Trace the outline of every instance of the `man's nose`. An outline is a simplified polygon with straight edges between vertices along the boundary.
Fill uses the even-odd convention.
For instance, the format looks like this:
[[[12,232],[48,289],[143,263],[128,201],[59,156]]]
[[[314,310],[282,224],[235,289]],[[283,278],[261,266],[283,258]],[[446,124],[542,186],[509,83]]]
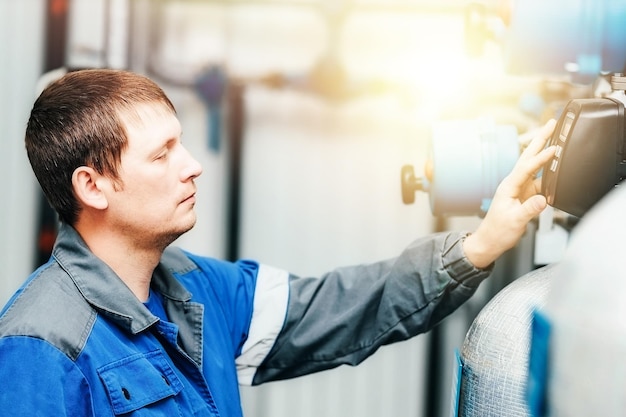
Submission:
[[[201,164],[188,152],[186,148],[183,148],[185,155],[185,166],[182,173],[183,180],[194,179],[198,177],[202,174],[203,169]]]

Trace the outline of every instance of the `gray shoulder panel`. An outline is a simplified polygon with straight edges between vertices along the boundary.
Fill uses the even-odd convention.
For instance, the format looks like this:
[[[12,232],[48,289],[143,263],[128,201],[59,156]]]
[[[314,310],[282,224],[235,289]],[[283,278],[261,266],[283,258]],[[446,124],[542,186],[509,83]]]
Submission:
[[[66,354],[70,359],[75,360],[82,350],[96,318],[97,313],[85,300],[72,281],[55,261],[46,268],[39,271],[38,275],[33,278],[7,309],[4,315],[0,319],[0,337],[15,336],[23,336],[39,338],[47,341]]]

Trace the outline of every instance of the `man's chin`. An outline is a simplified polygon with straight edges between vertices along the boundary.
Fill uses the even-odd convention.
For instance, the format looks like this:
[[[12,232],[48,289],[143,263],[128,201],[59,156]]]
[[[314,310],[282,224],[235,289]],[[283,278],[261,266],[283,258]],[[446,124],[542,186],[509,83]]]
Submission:
[[[174,232],[177,233],[176,239],[177,238],[188,232],[193,229],[196,223],[196,217],[194,216],[192,220],[191,220],[186,224],[182,225],[180,229],[176,232]]]
[[[188,223],[187,227],[183,228],[182,232],[179,234],[181,235],[188,232],[188,231],[192,230],[196,223],[196,221],[195,216],[193,220],[189,225]]]
[[[181,236],[191,230],[195,225],[196,221],[195,216],[193,220],[177,229],[174,229],[169,232],[162,235],[157,240],[159,244],[163,250],[171,244]]]

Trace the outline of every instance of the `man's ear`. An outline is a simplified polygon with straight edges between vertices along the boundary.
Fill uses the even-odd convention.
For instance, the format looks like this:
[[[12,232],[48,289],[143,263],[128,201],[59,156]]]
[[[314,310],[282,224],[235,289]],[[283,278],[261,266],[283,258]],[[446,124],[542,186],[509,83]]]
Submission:
[[[74,170],[72,177],[72,186],[77,199],[79,200],[84,207],[90,207],[101,210],[108,208],[108,201],[105,194],[102,189],[103,181],[108,181],[105,177],[96,172],[93,168],[85,166],[80,166]]]

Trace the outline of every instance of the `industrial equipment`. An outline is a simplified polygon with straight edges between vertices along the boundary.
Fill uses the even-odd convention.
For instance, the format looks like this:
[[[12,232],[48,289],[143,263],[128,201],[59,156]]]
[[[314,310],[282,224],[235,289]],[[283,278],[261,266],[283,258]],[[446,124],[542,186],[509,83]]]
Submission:
[[[485,215],[492,197],[498,184],[512,168],[519,156],[519,142],[516,128],[511,125],[497,125],[493,120],[483,119],[444,121],[432,125],[431,149],[424,176],[420,178],[415,176],[414,168],[410,165],[403,165],[401,175],[403,201],[407,204],[413,203],[415,198],[414,194],[417,190],[428,192],[431,210],[434,215]]]
[[[590,264],[606,264],[587,260],[605,258],[604,231],[583,229],[599,242],[591,244],[586,241],[566,253],[564,265],[553,263],[530,272],[514,281],[497,294],[481,311],[470,327],[458,358],[457,396],[454,400],[454,415],[461,417],[493,417],[505,415],[511,417],[543,416],[547,384],[551,386],[552,400],[564,413],[555,415],[588,415],[597,413],[601,400],[612,396],[601,396],[602,389],[595,389],[598,398],[593,407],[581,412],[580,405],[570,406],[572,387],[582,395],[592,388],[587,377],[579,378],[581,355],[594,358],[586,362],[587,369],[581,374],[601,377],[594,366],[595,361],[607,356],[587,353],[600,349],[612,353],[623,344],[624,336],[618,332],[616,338],[609,338],[613,345],[606,349],[597,342],[600,338],[599,325],[585,325],[589,316],[596,317],[606,313],[605,321],[621,315],[609,304],[605,309],[599,293],[596,299],[600,313],[580,309],[588,292],[571,288],[588,286],[590,292],[616,287],[593,282],[597,275]],[[542,191],[552,206],[578,217],[583,216],[620,184],[625,175],[625,153],[624,76],[614,74],[611,78],[613,90],[607,97],[570,100],[562,113],[548,145],[557,145],[556,156],[543,168]],[[559,339],[548,352],[546,336],[555,324],[535,312],[547,309],[558,328]],[[606,411],[598,415],[617,415],[616,411],[623,411],[622,404],[606,401]],[[559,373],[548,380],[546,366],[552,360]],[[583,251],[580,247],[601,251],[595,256]],[[584,272],[570,267],[580,263],[586,266]],[[531,365],[531,346],[535,348],[535,366]],[[550,296],[550,290],[559,284],[558,295]],[[573,284],[569,277],[573,274],[580,280]],[[529,367],[535,370],[529,383]],[[615,277],[609,270],[601,276]],[[597,220],[607,229],[607,220]],[[616,214],[605,218],[615,219],[621,217]],[[572,363],[576,363],[576,372],[572,372]],[[527,402],[529,387],[531,402]],[[605,325],[607,333],[612,331]]]
[[[549,144],[557,147],[556,155],[544,169],[542,192],[546,197],[550,205],[579,217],[608,192],[626,176],[626,117],[624,107],[626,100],[624,93],[626,86],[626,77],[615,74],[612,78],[613,93],[607,97],[571,100],[565,108]]]
[[[626,291],[626,282],[621,271],[624,253],[623,239],[626,232],[626,218],[623,214],[626,206],[626,189],[618,187],[611,191],[588,212],[573,232],[567,252],[562,260],[555,268],[550,290],[543,307],[536,310],[533,317],[532,335],[529,361],[528,400],[532,417],[559,416],[577,417],[582,416],[622,416],[626,407],[624,392],[624,375],[626,368],[626,329],[624,325],[624,295]]]

